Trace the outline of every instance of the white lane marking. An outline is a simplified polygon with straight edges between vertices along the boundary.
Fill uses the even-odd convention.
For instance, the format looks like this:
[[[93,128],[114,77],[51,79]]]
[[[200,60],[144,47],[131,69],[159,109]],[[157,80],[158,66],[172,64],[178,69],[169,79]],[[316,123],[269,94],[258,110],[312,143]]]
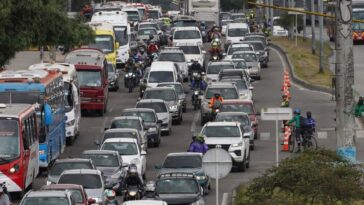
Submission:
[[[328,137],[328,133],[324,131],[319,131],[321,132],[317,132],[317,138],[320,139],[327,139]]]
[[[335,131],[335,128],[333,127],[331,128],[321,128],[320,131]]]
[[[193,133],[196,132],[196,129],[198,121],[200,118],[200,111],[196,111],[195,116],[194,114],[193,122],[192,122],[190,130],[192,134]]]
[[[270,132],[260,132],[259,137],[260,140],[264,141],[265,140],[269,140],[270,138]]]
[[[314,90],[310,90],[303,87],[297,84],[292,81],[291,80],[291,84],[300,90],[302,90],[314,92],[326,94],[326,95],[331,96],[331,94],[325,92]],[[283,56],[281,55],[279,51],[272,47],[269,47],[273,50],[274,50],[281,60],[281,61],[283,65],[283,70],[285,71],[286,69],[284,68],[288,67],[288,66],[284,60],[283,61]]]
[[[223,193],[223,195],[221,205],[228,205],[229,203],[229,198],[228,200],[229,194],[230,193]]]

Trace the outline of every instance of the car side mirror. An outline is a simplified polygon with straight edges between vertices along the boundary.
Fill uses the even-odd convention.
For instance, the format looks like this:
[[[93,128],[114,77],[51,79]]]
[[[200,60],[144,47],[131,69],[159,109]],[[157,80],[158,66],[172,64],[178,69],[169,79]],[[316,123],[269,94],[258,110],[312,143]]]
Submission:
[[[243,138],[246,139],[250,139],[250,136],[248,135],[244,135]]]
[[[162,124],[164,122],[162,120],[158,120],[157,122],[158,124]]]
[[[141,155],[147,155],[147,152],[143,150],[142,152],[141,150]]]
[[[129,166],[129,164],[127,163],[122,163],[121,167],[124,168]]]
[[[248,69],[251,69],[252,67],[253,66],[248,66]]]
[[[249,86],[249,90],[254,90],[254,87],[253,86]]]
[[[159,170],[163,167],[162,166],[161,164],[157,164],[157,166],[156,164],[154,168],[157,170]]]
[[[95,140],[94,143],[95,145],[100,146],[100,141],[99,140]]]
[[[104,128],[104,131],[108,130],[110,128],[105,127],[107,128]]]
[[[116,48],[119,48],[120,46],[119,42],[116,42]]]

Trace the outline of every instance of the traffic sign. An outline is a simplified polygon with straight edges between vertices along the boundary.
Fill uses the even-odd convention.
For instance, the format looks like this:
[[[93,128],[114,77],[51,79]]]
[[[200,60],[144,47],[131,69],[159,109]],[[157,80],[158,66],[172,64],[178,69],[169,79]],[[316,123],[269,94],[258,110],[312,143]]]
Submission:
[[[232,161],[231,157],[228,152],[223,149],[219,148],[215,148],[209,150],[204,154],[202,164],[203,169],[206,174],[210,177],[216,179],[220,179],[226,176],[230,173],[232,166]]]
[[[261,113],[261,119],[264,120],[288,120],[292,119],[293,115],[292,114],[292,109],[290,108],[282,108],[279,107],[275,108],[262,108]]]

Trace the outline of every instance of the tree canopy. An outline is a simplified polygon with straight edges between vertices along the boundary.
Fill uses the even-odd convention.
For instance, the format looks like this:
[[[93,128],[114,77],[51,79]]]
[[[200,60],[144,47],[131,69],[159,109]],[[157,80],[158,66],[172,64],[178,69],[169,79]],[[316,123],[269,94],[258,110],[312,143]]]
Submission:
[[[77,46],[92,41],[94,33],[91,28],[84,24],[82,18],[69,19],[64,11],[64,6],[60,0],[0,0],[0,66],[6,64],[15,54],[17,52],[30,47],[51,46],[63,45],[72,46]]]
[[[305,205],[310,204],[317,205],[326,204],[330,205],[343,204],[352,204],[364,198],[364,190],[362,184],[363,172],[338,156],[335,152],[326,150],[319,150],[317,151],[306,151],[301,154],[283,161],[279,167],[275,167],[270,169],[262,176],[255,179],[246,187],[242,187],[238,195],[238,199],[236,204],[241,205],[274,204],[297,205]]]

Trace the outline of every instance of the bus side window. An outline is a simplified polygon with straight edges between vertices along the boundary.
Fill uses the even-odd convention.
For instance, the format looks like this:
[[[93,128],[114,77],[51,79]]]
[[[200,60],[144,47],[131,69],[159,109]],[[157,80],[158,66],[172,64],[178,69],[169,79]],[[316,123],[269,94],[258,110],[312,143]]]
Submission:
[[[26,125],[26,121],[23,121],[22,131],[22,135],[23,145],[24,150],[28,150],[29,149],[29,145],[27,139],[28,137],[27,136],[28,134]]]

